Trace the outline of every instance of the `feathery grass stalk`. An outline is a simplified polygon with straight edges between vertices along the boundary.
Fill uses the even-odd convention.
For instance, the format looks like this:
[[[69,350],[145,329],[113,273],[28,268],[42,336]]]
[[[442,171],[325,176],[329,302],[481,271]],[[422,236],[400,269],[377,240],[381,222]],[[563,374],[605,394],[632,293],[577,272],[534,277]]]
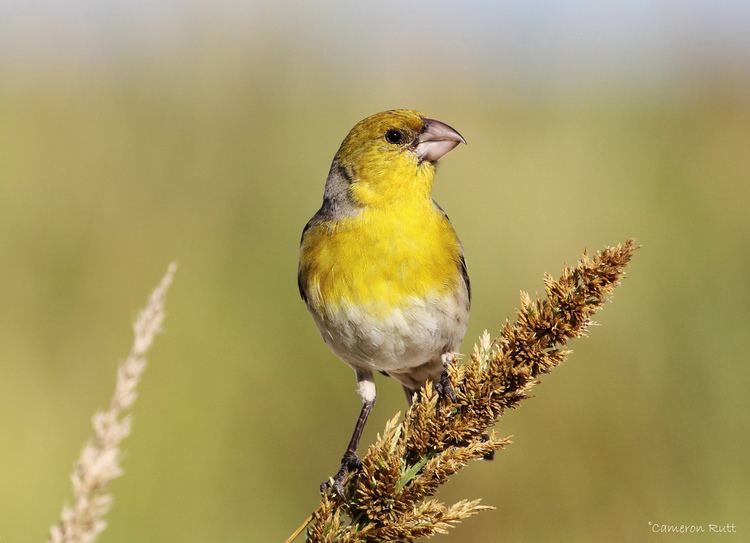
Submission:
[[[564,268],[559,279],[545,275],[546,299],[534,300],[525,292],[521,292],[521,306],[515,323],[506,322],[499,336],[492,341],[487,331],[480,339],[469,361],[464,365],[450,364],[449,373],[457,398],[455,403],[441,401],[429,382],[399,424],[399,414],[392,418],[362,459],[362,467],[345,482],[345,499],[325,493],[318,508],[313,512],[307,534],[307,543],[357,543],[391,541],[407,542],[445,532],[462,520],[490,507],[481,505],[479,500],[463,500],[449,506],[432,498],[438,487],[472,460],[480,459],[510,443],[508,439],[486,433],[506,410],[526,398],[539,377],[560,364],[570,352],[564,348],[569,340],[583,335],[591,322],[590,318],[608,299],[624,274],[624,269],[637,247],[633,239],[623,244],[605,249],[590,259],[585,253],[574,269]]]
[[[134,340],[128,357],[118,366],[115,389],[108,410],[95,413],[92,421],[94,435],[84,447],[71,475],[74,498],[73,506],[63,506],[60,520],[50,528],[48,543],[93,543],[106,526],[104,518],[112,504],[112,496],[107,493],[108,484],[122,474],[120,443],[130,434],[131,418],[129,412],[137,397],[136,389],[147,363],[146,355],[160,329],[165,316],[165,297],[176,270],[176,263],[171,263],[161,282],[151,294],[146,306],[139,314],[134,324]]]

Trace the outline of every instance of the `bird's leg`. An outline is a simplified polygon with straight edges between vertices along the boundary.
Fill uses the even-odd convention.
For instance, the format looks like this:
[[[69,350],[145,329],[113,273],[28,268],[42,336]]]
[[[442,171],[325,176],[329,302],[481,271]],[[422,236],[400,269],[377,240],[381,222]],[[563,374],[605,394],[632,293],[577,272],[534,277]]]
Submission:
[[[365,423],[374,404],[374,401],[364,401],[348,446],[341,460],[341,464],[339,469],[332,479],[324,482],[321,486],[321,491],[325,491],[331,488],[341,497],[344,497],[343,482],[349,473],[356,470],[361,466],[361,462],[357,456],[356,451]]]
[[[439,381],[436,383],[435,388],[439,395],[443,400],[447,399],[455,403],[457,400],[455,393],[448,374],[447,367],[454,359],[455,355],[452,353],[444,353],[441,357],[443,368]]]
[[[358,390],[362,399],[362,407],[356,422],[350,441],[342,458],[340,467],[337,473],[330,479],[321,484],[321,491],[324,492],[332,488],[340,497],[344,498],[343,482],[349,473],[356,470],[361,466],[361,462],[357,456],[356,451],[365,425],[371,411],[375,403],[376,393],[372,373],[368,371],[361,370],[357,370]]]

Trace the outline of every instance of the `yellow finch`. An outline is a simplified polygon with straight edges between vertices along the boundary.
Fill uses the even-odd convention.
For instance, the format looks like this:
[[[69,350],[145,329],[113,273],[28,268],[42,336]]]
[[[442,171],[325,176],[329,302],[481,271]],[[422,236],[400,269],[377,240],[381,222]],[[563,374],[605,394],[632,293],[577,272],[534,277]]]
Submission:
[[[355,452],[364,426],[377,396],[372,372],[378,371],[401,382],[409,401],[427,380],[431,380],[443,396],[454,397],[444,368],[459,347],[466,332],[470,303],[470,287],[461,244],[446,214],[431,197],[436,161],[465,140],[458,132],[446,124],[411,110],[392,110],[370,116],[356,124],[343,141],[334,158],[326,181],[322,206],[305,227],[302,236],[298,275],[299,290],[328,347],[354,370],[363,405],[352,436],[332,485],[340,493],[346,473],[360,465]]]

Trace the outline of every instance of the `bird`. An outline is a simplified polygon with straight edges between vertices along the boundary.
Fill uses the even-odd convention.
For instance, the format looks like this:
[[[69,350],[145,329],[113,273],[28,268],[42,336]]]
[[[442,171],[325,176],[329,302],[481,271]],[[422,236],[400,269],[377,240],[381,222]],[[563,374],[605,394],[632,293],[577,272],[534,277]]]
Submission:
[[[374,375],[377,371],[400,382],[410,405],[422,386],[429,380],[445,401],[456,400],[445,369],[454,358],[466,333],[471,301],[471,288],[462,245],[445,211],[431,198],[437,160],[467,140],[451,126],[411,109],[396,109],[374,114],[358,122],[346,136],[335,154],[326,180],[322,205],[305,226],[301,237],[298,276],[299,292],[324,340],[334,354],[353,369],[362,406],[338,472],[321,485],[322,492],[331,487],[343,496],[343,480],[361,465],[356,452],[365,424],[377,398]]]

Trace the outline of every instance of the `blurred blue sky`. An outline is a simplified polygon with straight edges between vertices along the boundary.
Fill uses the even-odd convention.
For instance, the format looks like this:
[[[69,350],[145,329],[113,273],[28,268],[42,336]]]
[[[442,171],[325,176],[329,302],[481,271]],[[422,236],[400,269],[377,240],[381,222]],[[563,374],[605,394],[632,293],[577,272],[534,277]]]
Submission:
[[[750,73],[750,3],[746,0],[632,0],[628,1],[554,0],[435,2],[405,2],[385,1],[362,3],[339,1],[313,2],[239,2],[224,0],[205,2],[126,0],[45,0],[30,2],[0,1],[0,63],[34,69],[70,63],[83,68],[105,68],[123,57],[168,62],[192,51],[205,49],[238,51],[250,63],[275,50],[282,53],[292,65],[312,62],[353,64],[365,70],[400,70],[414,66],[437,71],[443,63],[473,66],[493,75],[532,80],[594,78],[613,81],[673,79],[686,71],[722,70],[745,77]]]

